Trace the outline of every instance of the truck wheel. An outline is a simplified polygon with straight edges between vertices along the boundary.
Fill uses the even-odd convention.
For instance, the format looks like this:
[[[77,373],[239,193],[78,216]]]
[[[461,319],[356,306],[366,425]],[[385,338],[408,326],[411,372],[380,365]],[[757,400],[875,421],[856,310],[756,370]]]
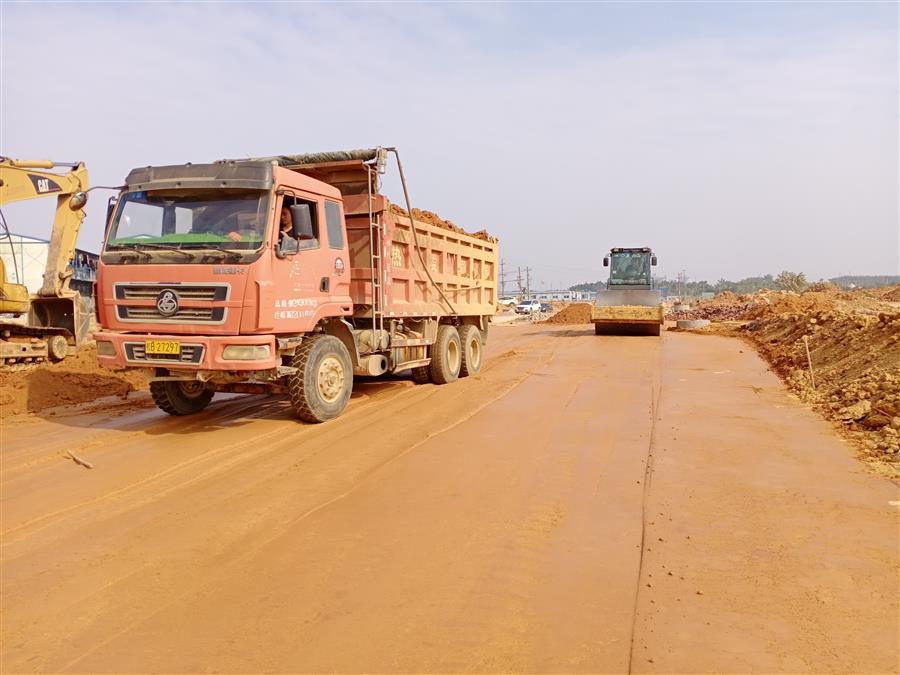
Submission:
[[[462,351],[459,333],[453,325],[439,325],[437,333],[437,338],[431,349],[431,356],[430,370],[433,381],[438,384],[444,384],[452,382],[458,379],[462,362]]]
[[[478,327],[467,324],[459,327],[458,332],[462,347],[462,358],[459,376],[464,377],[477,373],[481,370],[483,350],[483,342],[481,332]]]
[[[426,384],[432,382],[430,367],[429,365],[413,368],[412,367],[411,372],[413,381],[417,384]]]
[[[205,383],[198,381],[155,381],[150,383],[150,390],[154,401],[159,408],[170,415],[179,416],[189,415],[202,411],[212,400],[214,393]]]
[[[288,385],[291,402],[296,414],[301,420],[312,423],[320,423],[334,418],[340,415],[346,407],[352,390],[353,374],[349,352],[339,338],[330,335],[318,334],[306,338],[297,350],[291,361],[291,366],[299,370],[288,377]]]

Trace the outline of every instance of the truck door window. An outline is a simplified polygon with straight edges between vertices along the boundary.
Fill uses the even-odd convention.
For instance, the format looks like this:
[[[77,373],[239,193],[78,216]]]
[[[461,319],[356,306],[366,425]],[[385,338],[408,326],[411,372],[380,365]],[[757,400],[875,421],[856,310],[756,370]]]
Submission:
[[[335,202],[325,201],[325,208],[326,220],[329,248],[342,249],[344,246],[343,224],[339,204]]]
[[[294,234],[294,238],[298,240],[301,249],[317,248],[319,245],[319,227],[317,203],[314,201],[302,199],[291,195],[284,195],[282,206],[290,208],[292,206],[307,205],[310,211],[311,229],[306,231],[301,231],[301,223],[292,223],[292,229]]]

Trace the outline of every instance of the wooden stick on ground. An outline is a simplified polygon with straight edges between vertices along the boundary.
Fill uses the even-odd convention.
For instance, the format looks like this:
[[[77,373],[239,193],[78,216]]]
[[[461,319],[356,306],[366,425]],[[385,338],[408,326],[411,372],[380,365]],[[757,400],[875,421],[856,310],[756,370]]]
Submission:
[[[811,380],[812,389],[816,389],[814,374],[808,342],[808,335],[803,336],[808,363]]]
[[[88,469],[92,469],[93,465],[77,456],[73,453],[71,451],[67,451],[68,456],[76,463]]]

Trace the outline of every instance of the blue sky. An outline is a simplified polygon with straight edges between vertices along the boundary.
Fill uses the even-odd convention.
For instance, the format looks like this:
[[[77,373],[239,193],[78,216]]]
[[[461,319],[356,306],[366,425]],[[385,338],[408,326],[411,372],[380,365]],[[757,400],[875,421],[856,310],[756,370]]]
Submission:
[[[546,286],[598,279],[604,249],[619,245],[651,245],[659,251],[661,272],[711,280],[793,269],[818,279],[843,273],[897,274],[900,263],[898,231],[898,4],[887,3],[321,4],[130,3],[61,4],[3,2],[0,32],[0,153],[11,156],[85,160],[95,184],[115,185],[132,166],[395,144],[402,152],[415,206],[433,210],[469,229],[487,228],[501,237],[501,253],[511,267],[529,265]],[[41,236],[47,233],[35,206],[4,209],[14,230]],[[96,249],[101,235],[104,194],[97,192],[80,243]],[[387,181],[388,194],[399,200],[395,182]],[[862,242],[869,254],[852,255]]]

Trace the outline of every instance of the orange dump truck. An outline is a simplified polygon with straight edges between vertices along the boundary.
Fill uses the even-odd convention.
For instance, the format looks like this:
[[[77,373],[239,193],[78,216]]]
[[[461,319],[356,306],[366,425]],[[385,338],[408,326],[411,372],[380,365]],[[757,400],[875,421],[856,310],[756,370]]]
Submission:
[[[217,392],[287,394],[299,418],[318,423],[340,415],[350,398],[354,375],[371,377],[410,369],[416,382],[448,383],[481,369],[484,343],[497,302],[497,240],[483,233],[473,236],[435,217],[411,219],[378,192],[390,153],[395,155],[405,195],[407,187],[395,148],[365,150],[134,169],[111,208],[97,278],[97,309],[101,330],[96,334],[98,361],[105,366],[145,369],[156,405],[173,416],[202,411]]]

